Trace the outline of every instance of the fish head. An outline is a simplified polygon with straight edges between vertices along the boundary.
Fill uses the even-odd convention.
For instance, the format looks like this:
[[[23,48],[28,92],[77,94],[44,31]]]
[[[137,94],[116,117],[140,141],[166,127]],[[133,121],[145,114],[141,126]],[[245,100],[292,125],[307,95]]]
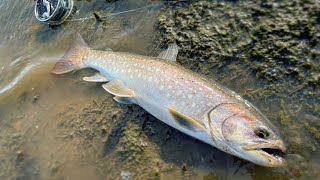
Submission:
[[[259,111],[252,106],[249,108],[243,106],[235,103],[236,104],[225,104],[217,108],[209,114],[209,118],[217,118],[217,114],[220,119],[220,123],[221,127],[220,132],[221,132],[220,137],[225,143],[228,149],[230,149],[231,153],[239,157],[260,165],[265,166],[272,167],[276,167],[285,166],[287,161],[283,158],[285,151],[286,153],[286,148],[283,140],[282,140],[273,126]]]

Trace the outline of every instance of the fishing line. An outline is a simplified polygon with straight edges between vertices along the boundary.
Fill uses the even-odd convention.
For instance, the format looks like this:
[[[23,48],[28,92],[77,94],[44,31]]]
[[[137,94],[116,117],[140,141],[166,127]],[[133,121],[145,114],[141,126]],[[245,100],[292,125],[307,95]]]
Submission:
[[[51,25],[59,25],[63,23],[64,22],[71,22],[80,21],[91,20],[93,19],[101,22],[113,16],[115,16],[123,14],[137,11],[145,9],[154,8],[162,5],[171,4],[182,2],[187,2],[191,0],[188,0],[169,1],[152,4],[143,7],[137,8],[115,13],[108,13],[110,14],[104,16],[100,16],[96,13],[94,11],[93,16],[91,16],[75,19],[68,19],[68,15],[69,17],[74,11],[73,0],[36,0],[35,7],[35,15],[38,20],[42,22],[45,22]]]
[[[65,20],[66,22],[81,21],[93,19],[100,20],[106,20],[106,19],[111,17],[114,16],[127,13],[133,12],[141,10],[146,9],[153,7],[156,7],[165,3],[156,3],[158,4],[153,4],[138,8],[129,10],[116,13],[114,13],[104,16],[99,16],[96,14],[92,14],[95,16],[86,17],[77,19]]]

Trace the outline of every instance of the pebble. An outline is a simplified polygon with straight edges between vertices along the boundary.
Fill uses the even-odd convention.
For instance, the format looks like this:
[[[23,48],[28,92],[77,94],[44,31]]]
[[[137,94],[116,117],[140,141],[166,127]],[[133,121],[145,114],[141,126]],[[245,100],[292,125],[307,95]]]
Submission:
[[[187,169],[187,165],[184,163],[181,168],[182,168],[182,171],[186,171]]]
[[[131,173],[126,171],[121,171],[121,179],[124,180],[131,180]]]

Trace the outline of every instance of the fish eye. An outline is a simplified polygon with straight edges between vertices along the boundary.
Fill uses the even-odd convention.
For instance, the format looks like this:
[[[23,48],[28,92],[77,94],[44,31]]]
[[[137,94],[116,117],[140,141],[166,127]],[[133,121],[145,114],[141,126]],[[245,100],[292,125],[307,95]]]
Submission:
[[[253,132],[257,135],[257,136],[263,139],[267,138],[270,134],[265,128],[261,127],[260,127],[258,128]]]

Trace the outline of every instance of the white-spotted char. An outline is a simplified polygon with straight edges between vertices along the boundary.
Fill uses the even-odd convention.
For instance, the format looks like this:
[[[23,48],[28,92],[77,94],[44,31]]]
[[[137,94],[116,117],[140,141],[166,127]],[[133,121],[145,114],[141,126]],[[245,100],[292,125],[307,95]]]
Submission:
[[[178,52],[178,46],[174,43],[170,45],[167,50],[163,51],[158,57],[152,57],[127,53],[110,51],[102,51],[94,50],[88,47],[79,35],[76,42],[71,50],[57,62],[52,72],[55,74],[61,74],[84,68],[93,68],[99,72],[92,77],[84,77],[83,80],[93,82],[106,82],[102,86],[106,91],[114,95],[114,100],[120,103],[127,104],[137,104],[157,118],[167,124],[191,136],[231,154],[258,164],[272,167],[285,165],[285,160],[281,157],[281,153],[286,151],[284,144],[270,123],[255,107],[235,93],[221,86],[214,82],[180,66],[175,62]]]

